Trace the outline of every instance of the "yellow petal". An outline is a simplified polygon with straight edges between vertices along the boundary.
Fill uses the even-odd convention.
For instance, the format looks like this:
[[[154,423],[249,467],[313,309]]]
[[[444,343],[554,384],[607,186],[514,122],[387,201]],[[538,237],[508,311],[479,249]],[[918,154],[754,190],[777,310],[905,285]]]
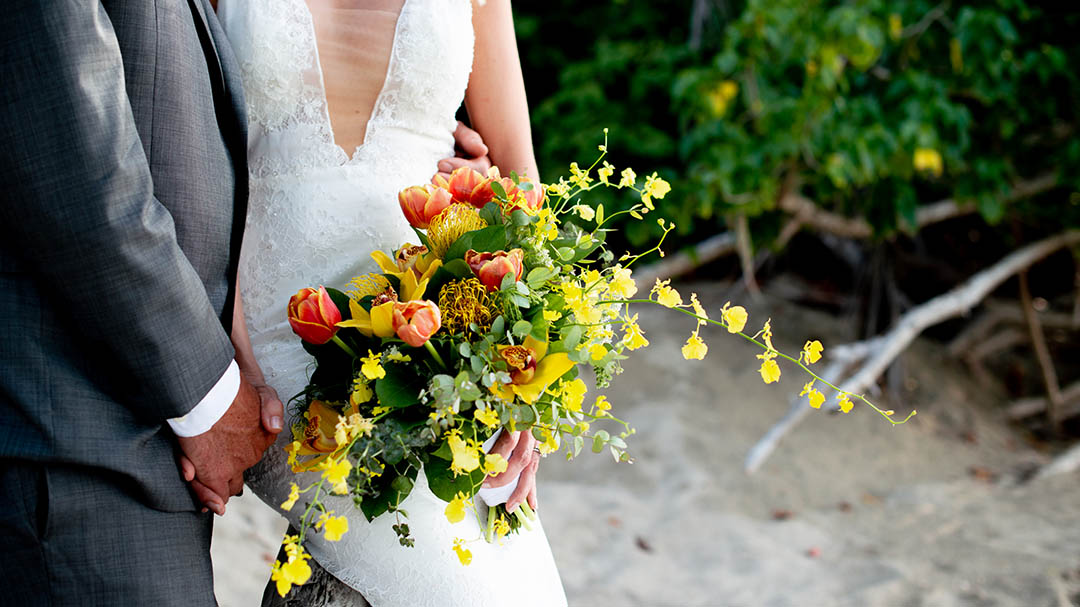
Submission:
[[[336,326],[343,328],[355,328],[369,338],[372,334],[372,326],[371,317],[368,311],[363,308],[359,303],[354,300],[350,299],[350,312],[352,317],[350,320],[339,322]]]
[[[430,279],[439,268],[443,265],[443,261],[440,259],[435,259],[428,264],[426,268],[421,267],[425,263],[428,256],[424,256],[421,260],[417,262],[416,268],[421,270],[422,273],[420,277],[421,281]]]
[[[395,275],[399,275],[401,272],[396,263],[391,257],[381,250],[377,250],[371,253],[371,257],[377,264],[383,272]]]
[[[546,356],[548,345],[547,341],[541,341],[533,338],[531,334],[526,337],[523,345],[533,351],[535,357],[538,361],[542,359]]]
[[[395,332],[393,326],[393,302],[386,302],[372,308],[370,315],[371,330],[375,336],[383,338],[395,336]]]
[[[422,299],[428,282],[428,278],[424,278],[423,280],[419,280],[414,272],[409,271],[400,275],[401,280],[399,293],[401,301],[410,301]]]

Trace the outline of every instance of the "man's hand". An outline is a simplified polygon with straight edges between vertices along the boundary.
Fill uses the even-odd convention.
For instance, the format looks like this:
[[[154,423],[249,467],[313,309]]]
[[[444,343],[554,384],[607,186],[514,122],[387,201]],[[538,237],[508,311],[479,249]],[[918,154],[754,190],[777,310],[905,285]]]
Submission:
[[[452,171],[458,168],[466,166],[485,174],[492,165],[488,153],[488,148],[477,131],[466,126],[458,120],[458,125],[454,133],[456,157],[444,159],[438,163],[438,175],[448,179]]]
[[[489,452],[501,454],[507,461],[507,468],[505,472],[486,478],[483,486],[498,487],[509,484],[515,477],[519,478],[517,486],[506,502],[506,509],[512,513],[525,499],[533,510],[537,508],[535,478],[541,456],[536,450],[537,441],[530,432],[508,432],[504,429]]]
[[[182,452],[180,462],[183,478],[188,481],[199,500],[218,515],[223,515],[228,497],[239,494],[243,486],[243,471],[257,463],[282,429],[283,406],[275,391],[267,386],[256,387],[241,373],[241,384],[237,395],[229,409],[209,431],[197,436],[178,438]]]

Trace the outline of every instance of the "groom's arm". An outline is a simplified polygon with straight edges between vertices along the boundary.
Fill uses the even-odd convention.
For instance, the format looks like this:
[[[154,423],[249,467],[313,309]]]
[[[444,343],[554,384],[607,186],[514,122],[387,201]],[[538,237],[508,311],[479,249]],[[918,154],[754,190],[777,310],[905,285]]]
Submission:
[[[6,8],[0,31],[0,172],[0,232],[3,246],[55,301],[64,302],[72,327],[129,375],[132,391],[122,402],[145,418],[162,421],[187,414],[223,376],[233,358],[233,350],[199,278],[178,245],[171,215],[154,197],[152,180],[126,93],[121,54],[109,18],[98,2],[45,2],[21,0]]]

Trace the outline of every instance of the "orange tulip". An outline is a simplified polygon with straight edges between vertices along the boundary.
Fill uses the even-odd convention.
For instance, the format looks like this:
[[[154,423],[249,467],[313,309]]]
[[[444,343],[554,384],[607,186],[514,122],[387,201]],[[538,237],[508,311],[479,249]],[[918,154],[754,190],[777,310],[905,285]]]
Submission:
[[[542,185],[525,178],[519,178],[519,184],[515,184],[512,179],[503,177],[499,181],[507,195],[508,202],[503,205],[504,212],[508,214],[517,209],[521,209],[532,214],[541,208],[545,199],[544,189]],[[521,189],[519,185],[529,183],[533,185],[532,189],[526,190]]]
[[[448,190],[454,202],[466,203],[478,209],[482,208],[495,197],[491,185],[492,179],[498,177],[498,168],[492,167],[488,177],[468,167],[460,167],[452,172],[449,180],[437,175],[432,182],[438,187]]]
[[[288,317],[289,323],[293,330],[302,340],[317,345],[325,344],[335,336],[337,329],[336,324],[342,321],[342,317],[340,311],[334,303],[325,288],[321,286],[317,290],[313,288],[304,288],[291,298],[288,305]]]
[[[417,347],[423,346],[428,340],[441,326],[441,314],[437,305],[431,301],[423,300],[414,300],[407,302],[397,302],[393,303],[392,318],[393,327],[397,335],[410,346]]]
[[[445,189],[436,187],[429,184],[421,186],[412,186],[403,190],[399,194],[399,203],[406,218],[410,225],[419,229],[427,229],[431,220],[451,204],[452,200],[450,192]]]
[[[471,249],[466,252],[464,260],[479,280],[486,286],[489,291],[494,291],[500,288],[503,278],[508,274],[513,273],[516,282],[521,278],[523,271],[523,257],[524,253],[522,249],[514,249],[508,252],[503,251],[479,253]]]

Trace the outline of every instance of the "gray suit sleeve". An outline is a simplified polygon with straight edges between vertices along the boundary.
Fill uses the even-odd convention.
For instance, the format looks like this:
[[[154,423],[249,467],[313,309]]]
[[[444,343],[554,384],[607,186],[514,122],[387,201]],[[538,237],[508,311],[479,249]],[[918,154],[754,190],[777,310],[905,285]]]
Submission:
[[[142,416],[161,420],[186,414],[222,376],[233,356],[233,349],[200,279],[178,245],[172,215],[154,196],[152,179],[125,88],[122,57],[110,20],[99,3],[82,0],[19,0],[7,7],[0,23],[0,209],[0,245],[25,271],[34,273],[53,307],[61,309],[77,342],[94,346],[87,356],[107,356],[129,375],[131,384],[122,401]]]

